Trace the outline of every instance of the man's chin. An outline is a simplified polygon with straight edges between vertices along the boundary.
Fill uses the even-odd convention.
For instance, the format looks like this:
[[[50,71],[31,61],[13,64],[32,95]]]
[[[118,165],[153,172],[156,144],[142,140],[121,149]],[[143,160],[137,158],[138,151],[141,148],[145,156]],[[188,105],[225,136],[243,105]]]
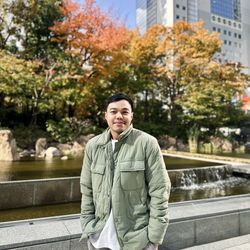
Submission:
[[[114,129],[115,132],[119,134],[120,134],[126,130],[126,128],[122,127],[120,128],[118,128]]]

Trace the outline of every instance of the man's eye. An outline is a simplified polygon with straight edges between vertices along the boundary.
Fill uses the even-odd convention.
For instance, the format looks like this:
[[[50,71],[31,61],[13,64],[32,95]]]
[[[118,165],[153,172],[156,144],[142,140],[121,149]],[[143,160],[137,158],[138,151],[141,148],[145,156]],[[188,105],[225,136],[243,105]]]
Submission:
[[[110,111],[111,114],[116,114],[116,111]]]
[[[127,111],[125,111],[121,114],[126,115],[130,113]]]

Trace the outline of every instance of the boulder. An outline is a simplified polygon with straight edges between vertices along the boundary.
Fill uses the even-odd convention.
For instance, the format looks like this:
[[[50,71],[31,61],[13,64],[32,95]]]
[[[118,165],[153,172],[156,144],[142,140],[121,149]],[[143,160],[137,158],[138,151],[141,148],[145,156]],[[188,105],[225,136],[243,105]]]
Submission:
[[[92,134],[89,134],[87,135],[83,135],[79,136],[76,140],[76,142],[80,144],[80,145],[85,147],[88,141],[96,135]]]
[[[45,154],[45,158],[47,159],[51,159],[55,157],[60,157],[62,154],[60,150],[55,147],[50,147],[46,150]]]
[[[216,137],[210,137],[210,141],[212,145],[213,150],[214,154],[216,152],[232,152],[233,150],[233,144],[228,140],[224,138]]]
[[[83,155],[84,147],[77,142],[75,141],[73,144],[72,150],[71,151],[72,155],[78,156],[82,156]]]
[[[44,157],[45,155],[46,148],[47,144],[47,139],[45,138],[39,138],[36,142],[35,147],[36,155],[40,157]]]
[[[31,155],[31,152],[28,150],[24,150],[20,152],[20,157],[27,157]]]
[[[56,145],[56,147],[61,151],[63,155],[70,155],[71,153],[72,145],[68,144],[60,144],[62,143]]]
[[[171,148],[176,150],[177,145],[177,141],[176,138],[171,137],[167,135],[160,137],[158,141],[159,145],[160,145],[161,149],[167,149]]]
[[[188,145],[184,143],[181,139],[177,139],[177,150],[180,151],[184,151],[188,152],[189,150]]]
[[[225,139],[224,140],[222,146],[222,151],[224,152],[228,152],[229,153],[233,151],[233,145],[229,140]]]
[[[19,160],[19,155],[17,151],[17,148],[15,139],[14,139],[11,131],[6,129],[4,130],[0,130],[0,161],[12,161]]]
[[[219,151],[220,152],[222,150],[223,140],[222,138],[216,137],[211,136],[210,138],[210,142],[212,145],[214,153],[215,152]]]

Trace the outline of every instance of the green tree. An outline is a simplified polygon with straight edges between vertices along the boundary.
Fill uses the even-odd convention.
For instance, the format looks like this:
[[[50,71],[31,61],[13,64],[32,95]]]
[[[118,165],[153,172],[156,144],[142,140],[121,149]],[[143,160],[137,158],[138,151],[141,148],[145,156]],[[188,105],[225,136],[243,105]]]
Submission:
[[[8,1],[4,0],[0,0],[0,50],[5,50],[3,49],[9,50],[16,53],[17,49],[15,35],[17,31],[17,29],[13,22],[13,17],[10,13],[10,4]]]
[[[30,102],[27,106],[27,113],[32,113],[31,123],[36,124],[38,115],[42,112],[50,110],[51,111],[54,107],[53,103],[58,99],[58,94],[53,89],[59,82],[53,79],[58,75],[60,62],[66,57],[63,48],[56,42],[52,41],[54,34],[49,28],[57,21],[62,20],[62,15],[59,10],[59,6],[62,0],[27,0],[7,1],[3,0],[1,3],[3,7],[2,11],[1,26],[1,34],[4,39],[1,44],[3,49],[8,50],[17,56],[13,57],[9,54],[5,54],[6,64],[1,60],[3,77],[5,77],[5,81],[1,83],[5,92],[0,92],[1,104],[3,108],[3,100],[7,97],[13,100],[15,91],[19,96],[23,103]],[[12,72],[15,71],[17,86],[22,82],[22,92],[17,89],[12,90],[12,94],[5,89],[12,86],[13,82]],[[25,80],[25,72],[31,70],[33,78],[28,72]],[[22,64],[30,69],[22,69]],[[14,65],[18,65],[16,70],[12,69]],[[27,95],[33,98],[28,100]],[[9,68],[5,67],[9,62]],[[15,105],[19,106],[16,101],[12,102],[17,104]],[[62,107],[57,104],[57,108]],[[13,64],[10,63],[13,58]],[[46,105],[45,99],[48,101]]]
[[[9,5],[9,11],[13,16],[12,21],[16,27],[15,33],[15,37],[18,43],[20,44],[19,49],[19,54],[25,59],[39,59],[46,63],[50,63],[56,59],[58,51],[61,51],[60,47],[58,43],[51,41],[54,36],[53,32],[48,28],[53,26],[55,21],[60,21],[63,17],[59,10],[62,0],[14,0]]]
[[[171,28],[166,28],[166,32],[161,41],[158,48],[158,61],[155,68],[155,73],[161,83],[163,96],[166,98],[166,104],[170,112],[170,118],[174,124],[182,123],[186,124],[190,127],[194,125],[202,126],[208,128],[213,132],[220,126],[228,124],[229,118],[229,112],[237,107],[232,104],[232,100],[235,95],[242,92],[245,88],[247,83],[247,77],[241,71],[241,66],[235,67],[236,63],[221,63],[218,59],[220,55],[221,42],[217,33],[211,33],[205,29],[202,22],[191,24],[184,22],[178,22]]]

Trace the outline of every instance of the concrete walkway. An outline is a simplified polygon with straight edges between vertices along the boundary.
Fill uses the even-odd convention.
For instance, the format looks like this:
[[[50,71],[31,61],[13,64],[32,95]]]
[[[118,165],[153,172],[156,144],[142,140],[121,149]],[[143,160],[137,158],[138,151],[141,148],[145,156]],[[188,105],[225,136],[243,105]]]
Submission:
[[[192,247],[182,249],[185,250],[249,250],[250,248],[250,234],[249,234],[247,235],[246,235],[235,237],[228,239],[215,242]]]
[[[173,250],[189,248],[192,249],[219,249],[249,249],[250,219],[250,195],[244,195],[184,202],[172,203],[169,205],[170,223],[162,245],[158,250]],[[79,243],[79,239],[81,235],[81,229],[78,214],[73,216],[65,216],[43,219],[30,220],[15,222],[0,223],[0,249],[33,250],[39,249],[44,250],[87,250],[86,242]],[[234,248],[236,247],[248,247],[246,248]]]

